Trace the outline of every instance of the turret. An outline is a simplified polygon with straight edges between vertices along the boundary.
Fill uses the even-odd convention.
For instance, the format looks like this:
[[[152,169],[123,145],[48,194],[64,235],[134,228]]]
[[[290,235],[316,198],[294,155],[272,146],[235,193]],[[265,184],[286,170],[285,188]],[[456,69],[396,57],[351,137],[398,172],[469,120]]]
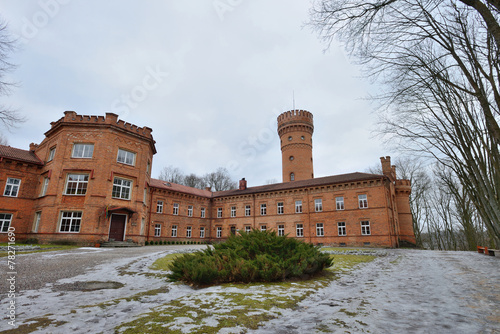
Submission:
[[[312,113],[304,110],[293,110],[282,113],[278,117],[278,132],[281,142],[283,182],[309,179],[314,178],[312,151],[312,135],[314,130]]]

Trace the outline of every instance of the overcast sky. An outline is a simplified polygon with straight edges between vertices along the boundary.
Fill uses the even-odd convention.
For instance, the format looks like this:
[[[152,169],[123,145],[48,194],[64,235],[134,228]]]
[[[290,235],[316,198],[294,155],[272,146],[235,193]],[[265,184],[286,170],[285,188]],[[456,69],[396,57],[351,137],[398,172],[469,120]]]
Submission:
[[[40,143],[51,122],[60,119],[66,109],[85,115],[102,115],[111,111],[127,122],[152,128],[158,153],[153,158],[153,177],[157,177],[164,166],[173,165],[186,173],[205,174],[221,167],[227,168],[235,181],[246,177],[249,186],[261,185],[272,179],[281,182],[281,153],[276,127],[276,116],[285,111],[295,108],[308,110],[314,114],[313,156],[315,177],[362,171],[379,163],[379,157],[392,154],[373,134],[376,119],[372,104],[365,99],[373,88],[361,77],[359,68],[353,65],[340,46],[334,44],[324,53],[325,46],[305,23],[308,19],[309,0],[200,0],[142,1],[50,0],[28,1],[0,0],[0,13],[12,34],[19,38],[20,49],[11,55],[10,60],[19,66],[9,76],[20,85],[7,97],[0,97],[0,102],[16,107],[28,120],[9,133],[1,127],[2,134],[13,147],[28,149],[31,142]]]

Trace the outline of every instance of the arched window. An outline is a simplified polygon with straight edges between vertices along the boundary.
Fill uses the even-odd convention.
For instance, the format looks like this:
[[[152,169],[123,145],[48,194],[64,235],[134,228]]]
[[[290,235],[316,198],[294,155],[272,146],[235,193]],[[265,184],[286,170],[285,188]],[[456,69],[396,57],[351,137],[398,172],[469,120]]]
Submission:
[[[290,173],[290,181],[294,181],[295,177],[294,178],[294,173],[292,173],[294,172]]]

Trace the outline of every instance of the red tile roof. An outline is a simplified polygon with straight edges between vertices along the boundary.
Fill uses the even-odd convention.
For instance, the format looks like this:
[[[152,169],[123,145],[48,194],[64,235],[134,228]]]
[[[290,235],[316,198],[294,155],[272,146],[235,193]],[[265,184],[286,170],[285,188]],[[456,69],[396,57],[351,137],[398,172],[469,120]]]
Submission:
[[[243,190],[236,189],[224,191],[213,192],[199,189],[164,181],[156,179],[151,179],[150,186],[156,188],[170,190],[185,193],[203,197],[211,198],[242,195],[283,190],[319,186],[323,185],[344,183],[387,178],[383,175],[354,172],[356,173],[352,173],[330,176],[311,179],[266,185],[253,187],[249,187]]]
[[[0,158],[4,158],[34,164],[40,165],[44,165],[43,161],[38,158],[34,152],[19,149],[8,146],[0,145]]]
[[[179,192],[209,198],[213,196],[211,191],[194,188],[174,183],[152,178],[150,184],[151,187]]]
[[[355,172],[355,173],[344,174],[296,181],[272,184],[254,187],[250,187],[246,189],[242,190],[237,189],[225,191],[216,192],[213,197],[219,197],[240,195],[285,190],[299,188],[311,187],[332,184],[344,183],[385,178],[385,175],[372,174]]]

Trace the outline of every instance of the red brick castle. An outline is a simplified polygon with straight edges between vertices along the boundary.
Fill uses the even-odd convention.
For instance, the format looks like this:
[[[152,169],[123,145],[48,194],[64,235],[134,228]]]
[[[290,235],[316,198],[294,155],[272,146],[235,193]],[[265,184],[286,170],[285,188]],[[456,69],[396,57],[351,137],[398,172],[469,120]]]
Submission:
[[[401,242],[415,243],[409,201],[410,181],[396,179],[395,167],[391,165],[390,157],[381,158],[383,174],[354,173],[314,178],[312,152],[313,114],[303,110],[291,110],[278,116],[278,133],[281,140],[283,183],[248,188],[245,179],[240,180],[238,189],[216,192],[198,189],[151,178],[152,159],[156,149],[151,129],[130,124],[118,119],[117,115],[108,112],[105,116],[83,116],[67,110],[61,119],[52,123],[40,145],[31,144],[29,151],[0,145],[0,217],[0,241],[6,241],[8,228],[14,228],[17,240],[33,238],[41,242],[74,241],[81,244],[96,244],[110,240],[134,242],[141,245],[151,240],[186,241],[220,241],[235,233],[243,233],[252,229],[273,230],[279,234],[302,239],[311,243],[344,246],[398,247]]]

